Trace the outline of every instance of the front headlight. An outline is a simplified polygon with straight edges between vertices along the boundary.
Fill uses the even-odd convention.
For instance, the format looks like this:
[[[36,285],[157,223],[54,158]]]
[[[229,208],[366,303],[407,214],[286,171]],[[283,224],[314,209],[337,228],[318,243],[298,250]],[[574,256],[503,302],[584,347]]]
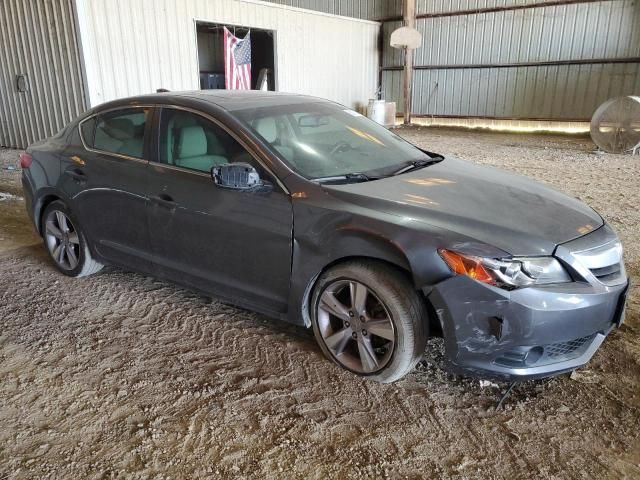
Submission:
[[[500,259],[486,258],[466,255],[450,250],[440,249],[439,254],[454,273],[462,274],[479,281],[504,288],[516,288],[529,286],[569,282],[573,280],[557,259],[550,257],[519,257],[507,259]]]

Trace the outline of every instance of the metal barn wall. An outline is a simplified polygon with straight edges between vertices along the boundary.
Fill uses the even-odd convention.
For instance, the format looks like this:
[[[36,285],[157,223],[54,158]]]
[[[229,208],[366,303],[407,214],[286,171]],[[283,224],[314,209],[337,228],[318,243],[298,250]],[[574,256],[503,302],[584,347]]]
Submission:
[[[196,21],[228,24],[275,30],[277,90],[321,96],[357,108],[365,104],[375,91],[378,68],[378,49],[379,23],[330,15],[271,3],[246,0],[141,0],[134,2],[126,0],[76,0],[80,33],[90,102],[92,106],[117,98],[152,92],[161,87],[173,90],[199,89],[199,74],[196,39]]]
[[[552,2],[557,3],[563,0],[416,0],[416,12],[418,15],[423,14],[427,14],[464,11],[480,9],[485,9],[498,8],[507,6],[521,6]]]
[[[412,110],[415,114],[432,116],[560,120],[589,120],[596,108],[606,99],[616,96],[640,93],[640,0],[627,0],[543,2],[547,5],[531,8],[541,1],[483,0],[418,0],[417,27],[423,34],[423,46],[415,52]],[[388,47],[389,33],[401,25],[401,21],[387,21],[383,27],[385,43],[382,78],[384,95],[402,105],[402,56],[400,51]]]
[[[402,0],[265,0],[274,3],[308,9],[315,10],[331,14],[373,20],[399,14],[402,8]]]
[[[0,5],[0,147],[24,148],[35,141],[53,134],[85,109],[85,98],[77,45],[77,38],[74,20],[72,0],[1,0]],[[17,92],[16,75],[27,75],[28,92]]]

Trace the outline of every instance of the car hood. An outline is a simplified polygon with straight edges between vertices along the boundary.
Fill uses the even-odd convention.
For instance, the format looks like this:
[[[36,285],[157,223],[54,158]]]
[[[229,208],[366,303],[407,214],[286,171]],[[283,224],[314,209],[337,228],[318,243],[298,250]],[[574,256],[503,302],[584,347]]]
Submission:
[[[556,246],[597,229],[603,224],[602,218],[592,209],[578,200],[528,178],[490,167],[482,166],[448,156],[443,162],[415,171],[374,181],[341,185],[325,185],[326,189],[344,200],[378,211],[403,217],[404,223],[411,220],[455,232],[499,248],[513,255],[551,255]]]

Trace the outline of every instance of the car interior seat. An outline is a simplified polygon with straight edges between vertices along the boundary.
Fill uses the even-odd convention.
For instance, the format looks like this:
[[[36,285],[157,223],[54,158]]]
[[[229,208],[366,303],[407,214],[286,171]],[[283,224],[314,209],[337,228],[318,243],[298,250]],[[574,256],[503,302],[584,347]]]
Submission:
[[[252,125],[255,130],[283,156],[286,160],[291,161],[293,154],[293,149],[290,147],[282,144],[278,130],[276,119],[272,117],[263,117],[255,120]]]
[[[94,146],[98,149],[140,158],[143,156],[143,134],[144,124],[135,126],[132,120],[128,118],[107,118],[98,123],[95,135]]]
[[[173,162],[176,166],[203,171],[209,171],[213,166],[229,163],[225,157],[220,155],[210,154],[208,138],[203,127],[199,125],[194,125],[190,126],[185,126],[179,129],[177,135],[177,141],[174,150]]]

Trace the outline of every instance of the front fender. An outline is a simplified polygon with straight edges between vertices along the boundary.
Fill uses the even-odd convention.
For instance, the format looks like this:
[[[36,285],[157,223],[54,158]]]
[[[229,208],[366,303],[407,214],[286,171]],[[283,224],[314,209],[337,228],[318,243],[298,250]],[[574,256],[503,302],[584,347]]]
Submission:
[[[313,285],[320,274],[329,266],[353,258],[370,258],[384,261],[395,265],[402,269],[410,271],[410,264],[403,252],[393,241],[370,226],[364,227],[339,216],[318,226],[298,235],[294,234],[293,247],[292,270],[289,303],[289,322],[310,326],[310,318],[306,307]]]
[[[353,258],[369,258],[388,262],[408,272],[411,276],[416,289],[435,284],[453,275],[437,252],[438,248],[457,246],[462,250],[480,250],[488,248],[472,240],[442,229],[434,228],[423,223],[401,218],[384,212],[376,212],[340,202],[334,206],[335,199],[326,196],[316,201],[310,200],[294,201],[294,227],[291,280],[287,320],[292,323],[310,325],[307,302],[316,279],[327,268],[341,261]]]

